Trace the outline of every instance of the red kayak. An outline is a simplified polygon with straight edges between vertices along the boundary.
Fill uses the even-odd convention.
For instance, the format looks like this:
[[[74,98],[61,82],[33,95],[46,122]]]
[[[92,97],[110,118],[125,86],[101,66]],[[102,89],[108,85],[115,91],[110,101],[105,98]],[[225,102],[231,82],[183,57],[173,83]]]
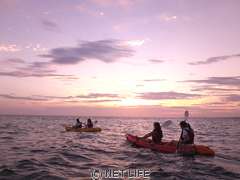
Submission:
[[[177,141],[163,142],[160,144],[153,144],[150,139],[142,139],[136,136],[129,134],[127,134],[126,137],[129,142],[139,147],[148,148],[153,150],[158,151],[162,153],[175,153],[177,152],[181,154],[186,155],[197,155],[214,156],[215,154],[215,152],[207,146],[201,145],[181,145],[177,151]]]

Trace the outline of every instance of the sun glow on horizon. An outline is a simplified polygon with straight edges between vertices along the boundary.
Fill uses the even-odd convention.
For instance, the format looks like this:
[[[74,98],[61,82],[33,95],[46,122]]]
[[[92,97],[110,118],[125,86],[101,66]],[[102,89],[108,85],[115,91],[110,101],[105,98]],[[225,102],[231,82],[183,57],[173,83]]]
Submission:
[[[197,114],[205,113],[211,115],[240,114],[239,107],[240,102],[239,41],[240,24],[237,24],[240,5],[238,1],[226,1],[219,3],[216,9],[214,2],[208,2],[208,9],[205,3],[180,1],[178,4],[155,0],[151,1],[133,1],[127,0],[107,1],[96,0],[92,1],[59,1],[57,6],[53,5],[51,1],[30,3],[26,1],[7,3],[0,1],[0,17],[2,21],[0,32],[0,79],[1,83],[0,96],[0,113],[10,113],[19,112],[49,114],[80,113],[95,114],[128,114],[146,116],[159,115],[160,111],[169,114],[176,114],[182,109],[189,108]]]

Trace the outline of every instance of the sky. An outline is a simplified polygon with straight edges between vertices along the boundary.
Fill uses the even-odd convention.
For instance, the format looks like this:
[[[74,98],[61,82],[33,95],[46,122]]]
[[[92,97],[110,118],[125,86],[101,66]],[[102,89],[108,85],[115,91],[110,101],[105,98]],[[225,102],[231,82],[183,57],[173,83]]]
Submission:
[[[30,0],[0,0],[0,85],[0,114],[74,115],[99,116],[132,116],[155,117],[177,117],[182,116],[184,111],[189,110],[192,117],[219,117],[240,116],[240,22],[240,0],[203,0],[199,1],[185,0],[47,0],[40,1]]]

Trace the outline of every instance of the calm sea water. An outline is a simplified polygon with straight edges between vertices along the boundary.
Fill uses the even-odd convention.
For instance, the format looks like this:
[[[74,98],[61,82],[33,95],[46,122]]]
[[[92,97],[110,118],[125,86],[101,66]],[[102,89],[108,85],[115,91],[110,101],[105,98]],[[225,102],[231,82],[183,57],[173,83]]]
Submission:
[[[75,123],[74,117],[52,116],[0,116],[0,180],[7,179],[11,180],[22,179],[90,179],[90,173],[92,168],[103,169],[109,168],[118,169],[130,169],[140,168],[151,169],[151,179],[230,179],[240,179],[240,119],[234,119],[228,118],[224,119],[214,118],[209,119],[205,118],[191,119],[190,122],[195,130],[196,136],[195,143],[207,145],[214,149],[216,153],[216,157],[204,157],[200,156],[186,157],[175,154],[163,154],[146,149],[135,148],[128,143],[125,138],[125,133],[130,133],[138,135],[143,135],[152,129],[152,122],[157,121],[163,123],[168,120],[172,120],[168,127],[162,129],[166,140],[178,139],[180,132],[178,125],[180,119],[148,118],[92,118],[98,121],[97,126],[104,130],[99,133],[85,133],[65,132],[61,124],[71,124]]]

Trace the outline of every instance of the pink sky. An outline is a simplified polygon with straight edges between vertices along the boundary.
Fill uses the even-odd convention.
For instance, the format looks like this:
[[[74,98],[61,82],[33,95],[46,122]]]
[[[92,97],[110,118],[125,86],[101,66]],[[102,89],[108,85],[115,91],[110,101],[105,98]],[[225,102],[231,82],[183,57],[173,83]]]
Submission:
[[[191,110],[191,116],[240,116],[240,54],[239,50],[240,44],[240,24],[238,23],[240,15],[240,0],[218,0],[206,1],[176,0],[171,1],[155,0],[101,0],[73,1],[61,0],[57,1],[51,0],[45,2],[29,0],[24,1],[16,0],[9,1],[4,0],[0,1],[0,20],[1,24],[0,33],[0,80],[1,84],[0,93],[0,114],[31,114],[108,116],[182,116],[185,109]]]

